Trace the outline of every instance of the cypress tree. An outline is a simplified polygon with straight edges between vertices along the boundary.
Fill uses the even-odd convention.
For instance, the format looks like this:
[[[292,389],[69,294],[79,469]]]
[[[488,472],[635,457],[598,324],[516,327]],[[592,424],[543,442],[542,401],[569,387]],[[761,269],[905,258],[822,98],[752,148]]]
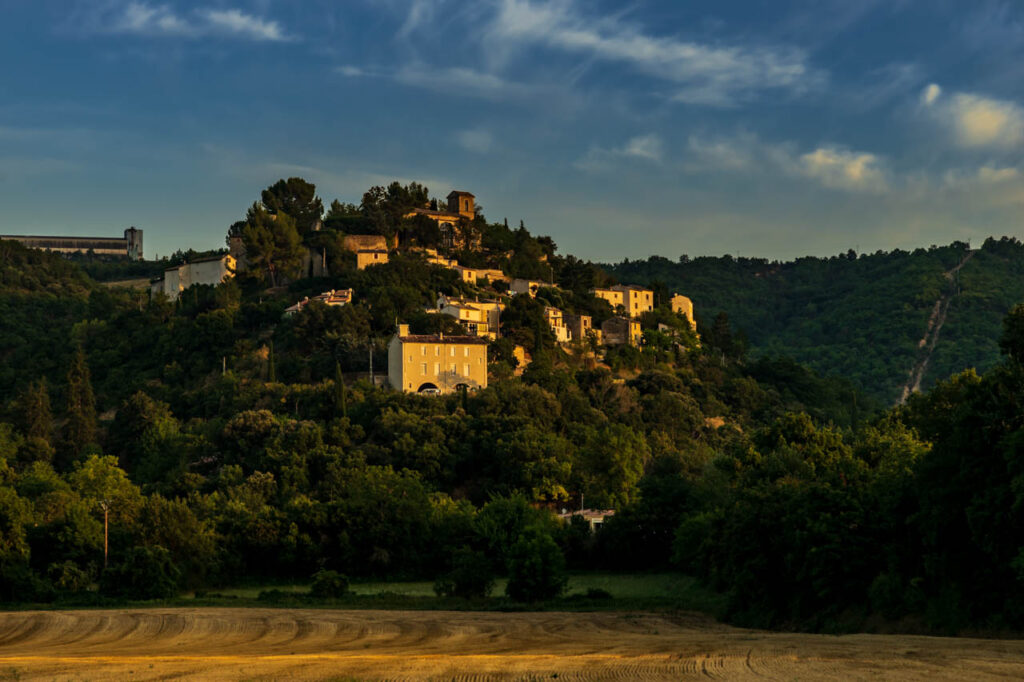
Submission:
[[[339,362],[336,361],[334,390],[335,394],[334,397],[336,409],[340,410],[343,417],[347,417],[347,402],[346,389]]]
[[[97,420],[94,396],[88,367],[83,349],[80,345],[74,356],[67,377],[67,409],[66,440],[75,455],[81,453],[84,447],[96,441]]]
[[[269,345],[268,360],[268,374],[267,379],[268,383],[276,383],[276,372],[274,356],[274,345],[272,340]]]
[[[48,442],[52,439],[53,423],[50,398],[45,378],[29,384],[20,398],[19,403],[22,421],[22,428],[26,436],[33,438],[39,438]]]

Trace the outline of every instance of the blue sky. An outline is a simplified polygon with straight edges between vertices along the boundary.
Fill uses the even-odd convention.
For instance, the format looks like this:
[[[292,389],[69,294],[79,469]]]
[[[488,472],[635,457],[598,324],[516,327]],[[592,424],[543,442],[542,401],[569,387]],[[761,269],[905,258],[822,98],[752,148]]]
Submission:
[[[455,188],[473,191],[490,220],[524,221],[532,231],[552,235],[562,251],[597,260],[725,253],[776,258],[922,246],[1024,232],[1024,3],[1017,0],[678,0],[620,3],[597,0],[305,0],[206,2],[0,0],[0,233],[117,235],[130,224],[145,229],[146,256],[222,245],[226,228],[277,178],[298,175],[316,183],[322,198],[358,202],[364,189],[393,179],[423,181],[437,197]]]

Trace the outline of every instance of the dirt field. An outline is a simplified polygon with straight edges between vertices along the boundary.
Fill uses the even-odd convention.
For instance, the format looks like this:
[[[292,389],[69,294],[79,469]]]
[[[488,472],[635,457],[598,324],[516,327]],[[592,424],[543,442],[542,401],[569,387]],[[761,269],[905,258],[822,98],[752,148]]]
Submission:
[[[527,679],[591,680],[630,679],[674,680],[692,678],[817,680],[828,679],[901,679],[907,680],[1024,679],[1024,641],[951,639],[911,636],[834,636],[779,634],[730,628],[699,617],[614,613],[524,613],[349,611],[252,609],[152,609],[128,611],[25,612],[0,614],[0,679],[164,679],[187,676],[204,679]]]

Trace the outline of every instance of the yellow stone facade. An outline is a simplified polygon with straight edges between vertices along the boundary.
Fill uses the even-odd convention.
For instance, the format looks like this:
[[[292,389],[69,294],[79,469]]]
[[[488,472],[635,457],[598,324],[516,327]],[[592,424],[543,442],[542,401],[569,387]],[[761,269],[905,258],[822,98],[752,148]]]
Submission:
[[[609,302],[613,309],[622,306],[626,314],[630,317],[637,318],[645,312],[653,310],[654,304],[653,291],[636,285],[617,285],[609,288],[592,290],[592,294]]]
[[[464,386],[470,390],[487,388],[487,340],[469,336],[429,335],[410,335],[408,325],[400,324],[397,334],[390,341],[388,375],[391,386],[398,390],[411,393],[440,394],[452,393]]]

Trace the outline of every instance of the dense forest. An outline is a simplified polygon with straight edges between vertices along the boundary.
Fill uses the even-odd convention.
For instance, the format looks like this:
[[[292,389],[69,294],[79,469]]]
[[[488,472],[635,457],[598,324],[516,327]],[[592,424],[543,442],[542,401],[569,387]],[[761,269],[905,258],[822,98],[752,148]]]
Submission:
[[[728,619],[745,624],[810,628],[863,627],[874,617],[941,630],[1024,627],[1024,438],[1024,307],[993,327],[966,326],[966,315],[1004,305],[1006,295],[970,298],[971,287],[993,287],[965,265],[948,322],[951,338],[974,338],[1004,353],[982,376],[968,370],[889,410],[878,390],[861,392],[846,380],[821,376],[795,360],[839,337],[819,326],[812,345],[744,339],[728,320],[769,319],[744,288],[753,281],[768,298],[788,287],[806,292],[801,308],[847,324],[843,347],[888,367],[876,345],[897,342],[906,316],[921,327],[962,247],[779,266],[734,260],[696,329],[665,306],[668,291],[679,288],[699,302],[723,261],[637,265],[659,280],[657,309],[643,318],[645,344],[595,351],[557,345],[543,317],[546,304],[604,319],[614,312],[588,290],[615,280],[636,281],[626,263],[611,272],[558,252],[553,240],[479,216],[463,228],[482,248],[448,253],[461,262],[499,267],[508,275],[541,278],[558,285],[509,300],[499,339],[490,343],[491,386],[475,392],[433,398],[395,392],[367,380],[370,356],[380,369],[397,320],[423,331],[458,331],[455,320],[425,313],[438,294],[499,295],[501,282],[471,285],[407,247],[385,264],[359,271],[342,245],[344,234],[381,234],[421,248],[442,248],[435,226],[406,216],[409,208],[434,202],[420,185],[372,188],[358,206],[334,201],[325,214],[313,186],[293,178],[269,187],[228,233],[243,238],[255,267],[219,287],[192,287],[174,302],[140,289],[103,287],[81,263],[0,241],[0,599],[10,602],[152,597],[246,581],[309,580],[326,593],[346,575],[436,579],[440,594],[478,596],[489,575],[509,575],[508,598],[524,601],[558,596],[567,570],[683,570],[726,596]],[[311,303],[294,316],[281,315],[295,300],[331,288],[353,288],[354,303],[338,308]],[[617,510],[595,535],[581,518],[564,524],[552,512],[581,506]],[[1009,274],[1019,243],[989,242],[970,262],[992,260]],[[304,278],[301,249],[323,252],[329,274]],[[816,289],[823,280],[847,285],[849,312]],[[517,368],[511,345],[524,345],[533,361]],[[117,263],[91,269],[109,281]],[[899,284],[912,281],[919,299],[909,299]],[[849,263],[871,286],[854,286]],[[144,270],[125,264],[126,280]],[[671,280],[679,266],[691,279]]]
[[[748,341],[752,355],[784,355],[805,364],[822,374],[843,376],[872,397],[890,404],[896,402],[919,353],[919,345],[936,302],[946,294],[950,301],[947,315],[925,373],[923,386],[929,386],[967,368],[989,369],[999,361],[998,336],[1002,319],[1014,304],[1024,299],[1024,246],[1017,239],[987,239],[981,247],[972,251],[966,243],[956,242],[948,246],[866,254],[847,253],[829,258],[805,257],[787,263],[755,258],[681,256],[676,262],[657,255],[644,261],[627,261],[604,268],[623,281],[665,286],[690,296],[699,315],[713,316],[722,310]],[[956,275],[944,276],[962,261],[966,261]]]

